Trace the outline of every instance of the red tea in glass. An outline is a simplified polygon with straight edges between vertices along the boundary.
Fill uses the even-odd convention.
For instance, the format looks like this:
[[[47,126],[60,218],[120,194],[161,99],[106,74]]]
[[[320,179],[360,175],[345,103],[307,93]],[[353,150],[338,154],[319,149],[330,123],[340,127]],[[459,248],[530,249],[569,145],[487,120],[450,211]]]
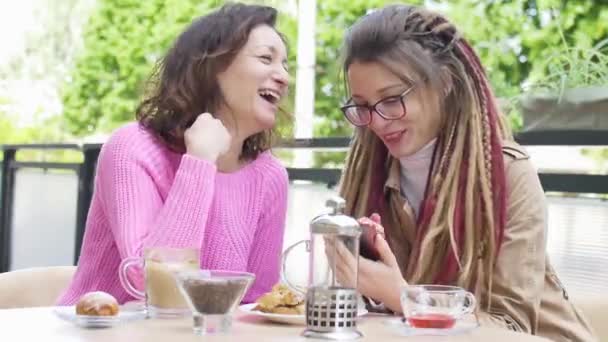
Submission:
[[[437,314],[429,313],[431,314],[423,314],[412,316],[407,318],[408,323],[414,328],[435,329],[447,329],[451,328],[455,325],[456,319],[450,315],[437,313]]]
[[[448,329],[453,328],[458,320],[464,316],[472,313],[476,305],[476,300],[473,294],[460,287],[439,285],[410,285],[402,288],[401,295],[401,304],[404,316],[410,326],[414,328],[431,329]]]

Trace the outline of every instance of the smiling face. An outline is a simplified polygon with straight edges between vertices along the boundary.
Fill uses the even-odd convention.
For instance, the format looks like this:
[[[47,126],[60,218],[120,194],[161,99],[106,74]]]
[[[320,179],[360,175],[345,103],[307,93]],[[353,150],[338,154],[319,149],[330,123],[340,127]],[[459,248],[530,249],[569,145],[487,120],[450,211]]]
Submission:
[[[218,81],[224,102],[217,111],[219,115],[227,120],[224,116],[227,114],[236,121],[236,127],[239,135],[246,137],[274,127],[280,101],[287,93],[289,77],[286,67],[287,52],[285,44],[277,32],[272,27],[265,25],[259,25],[252,30],[246,43],[226,70],[218,74]],[[229,128],[234,126],[228,123]]]
[[[372,120],[368,127],[382,140],[393,157],[398,158],[409,156],[420,150],[438,135],[441,123],[441,118],[437,98],[424,82],[413,84],[404,83],[403,79],[418,79],[404,66],[404,77],[399,77],[389,69],[379,62],[363,62],[355,61],[348,67],[347,74],[348,87],[351,93],[352,103],[359,105],[366,105],[370,106],[385,98],[399,96],[410,87],[414,88],[403,98],[406,114],[402,118],[395,120],[386,120],[375,112],[372,113]]]

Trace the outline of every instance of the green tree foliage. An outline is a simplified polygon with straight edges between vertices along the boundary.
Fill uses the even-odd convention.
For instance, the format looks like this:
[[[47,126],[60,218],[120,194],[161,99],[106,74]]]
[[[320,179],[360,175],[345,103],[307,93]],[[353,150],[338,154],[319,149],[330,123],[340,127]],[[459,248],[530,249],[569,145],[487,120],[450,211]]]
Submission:
[[[96,9],[84,31],[84,51],[77,59],[75,68],[63,91],[64,114],[69,123],[68,129],[75,134],[86,134],[95,130],[108,131],[127,121],[132,120],[143,85],[157,60],[161,57],[175,37],[197,16],[205,14],[215,6],[217,1],[204,1],[188,0],[176,1],[154,0],[141,1],[135,0],[100,0]]]
[[[18,141],[15,136],[16,129],[14,124],[15,120],[14,116],[9,113],[6,109],[10,104],[10,100],[6,98],[0,97],[0,131],[2,134],[0,142],[1,144],[12,143]]]
[[[468,0],[426,1],[427,5],[438,9],[453,21],[478,52],[498,96],[508,100],[521,94],[523,84],[539,82],[547,75],[549,66],[541,62],[554,55],[562,52],[565,47],[560,34],[561,29],[567,45],[579,48],[590,48],[608,37],[608,5],[603,1],[586,0],[582,1],[542,0],[500,0],[490,1]],[[319,3],[317,26],[317,82],[315,108],[319,120],[314,133],[319,136],[341,136],[350,134],[351,130],[337,108],[343,99],[343,87],[338,76],[340,71],[339,50],[344,30],[369,9],[380,7],[394,1],[360,1],[336,0]],[[517,130],[521,125],[521,119],[516,112],[510,120]]]
[[[0,144],[60,142],[70,139],[63,128],[63,118],[59,110],[56,88],[69,72],[74,55],[81,39],[79,29],[88,16],[92,0],[67,0],[59,2],[52,0],[36,0],[30,14],[35,25],[30,25],[21,32],[17,26],[15,36],[23,38],[22,44],[7,47],[10,52],[3,56],[3,60],[0,64]]]
[[[81,34],[78,30],[82,21],[86,19],[93,0],[37,0],[32,15],[37,25],[29,27],[24,31],[23,47],[10,56],[4,63],[0,64],[0,80],[42,80],[55,83],[64,77],[71,65],[73,54],[79,44]]]
[[[98,7],[85,30],[84,37],[85,52],[78,57],[75,68],[63,91],[64,114],[69,123],[68,128],[75,134],[83,135],[98,130],[107,132],[124,123],[133,119],[135,109],[140,99],[144,84],[151,72],[155,63],[161,58],[176,38],[194,19],[211,11],[225,2],[217,0],[183,0],[179,1],[159,0],[99,0]],[[296,30],[295,18],[281,20],[280,28],[285,30],[295,43]],[[295,55],[292,51],[290,60],[294,61]]]
[[[58,116],[38,118],[42,112],[38,112],[32,120],[34,122],[26,125],[20,125],[16,114],[14,114],[12,109],[14,104],[10,99],[0,96],[0,144],[18,144],[39,143],[56,142],[65,141],[65,135],[61,127],[62,117]],[[82,160],[81,154],[74,151],[65,150],[57,151],[22,150],[18,152],[16,157],[18,160],[37,161],[49,161],[78,162]]]
[[[223,2],[186,0],[176,2],[165,0],[149,0],[144,2],[132,0],[99,0],[98,6],[84,34],[85,51],[77,60],[76,67],[64,90],[65,116],[68,120],[70,130],[78,134],[85,134],[96,129],[107,131],[133,118],[133,113],[141,92],[142,85],[153,65],[181,30],[195,17],[206,13]],[[578,1],[550,0],[505,0],[483,1],[474,0],[430,1],[409,1],[409,3],[425,3],[431,7],[437,8],[454,21],[479,53],[498,96],[508,99],[520,94],[524,85],[539,79],[548,72],[541,62],[564,46],[558,30],[562,29],[567,44],[579,47],[592,47],[608,34],[608,5],[603,1],[584,0]],[[343,136],[351,133],[351,128],[343,118],[338,108],[344,99],[344,91],[340,76],[340,45],[345,30],[358,18],[369,10],[395,2],[390,0],[317,0],[316,94],[315,105],[316,119],[315,136]],[[294,18],[284,14],[279,26],[291,42],[290,61],[294,78],[297,28]],[[288,3],[268,0],[264,1],[246,1],[278,5]],[[292,113],[293,99],[285,106],[287,112]],[[515,115],[513,121],[517,127],[522,121]],[[283,120],[284,132],[292,132]]]
[[[17,144],[34,143],[55,142],[62,141],[65,135],[60,128],[62,119],[60,116],[48,117],[41,117],[44,113],[40,110],[36,113],[32,119],[33,123],[23,124],[19,124],[17,114],[13,113],[14,104],[10,99],[0,96],[0,133],[0,144]]]
[[[576,1],[554,0],[498,0],[492,1],[458,0],[446,2],[444,13],[453,20],[474,46],[484,64],[497,95],[504,99],[515,100],[522,94],[534,87],[542,86],[550,88],[556,87],[544,83],[548,81],[547,74],[556,72],[556,63],[545,63],[545,61],[555,61],[555,56],[567,54],[572,46],[580,50],[590,49],[608,37],[608,3],[604,1],[586,0]],[[516,111],[512,111],[510,117],[512,126],[517,130],[521,127],[521,118]],[[559,72],[566,73],[570,70],[563,69]]]

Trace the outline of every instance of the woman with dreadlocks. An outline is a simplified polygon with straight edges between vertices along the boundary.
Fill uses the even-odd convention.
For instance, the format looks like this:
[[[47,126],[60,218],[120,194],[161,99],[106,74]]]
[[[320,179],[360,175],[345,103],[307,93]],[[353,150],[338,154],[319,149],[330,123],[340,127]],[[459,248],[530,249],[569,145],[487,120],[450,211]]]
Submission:
[[[373,12],[361,18],[346,34],[344,45],[344,75],[350,99],[342,109],[346,118],[356,127],[340,189],[350,215],[361,218],[362,223],[373,225],[379,233],[372,243],[378,258],[359,258],[359,290],[366,297],[392,311],[400,313],[400,289],[407,284],[441,284],[461,286],[473,292],[479,302],[478,319],[484,324],[498,325],[509,329],[548,337],[555,341],[593,341],[594,337],[588,324],[571,303],[546,255],[546,208],[542,186],[526,152],[514,142],[507,126],[503,123],[487,78],[477,55],[452,24],[440,15],[413,6],[392,5]],[[338,277],[348,274],[337,269]]]

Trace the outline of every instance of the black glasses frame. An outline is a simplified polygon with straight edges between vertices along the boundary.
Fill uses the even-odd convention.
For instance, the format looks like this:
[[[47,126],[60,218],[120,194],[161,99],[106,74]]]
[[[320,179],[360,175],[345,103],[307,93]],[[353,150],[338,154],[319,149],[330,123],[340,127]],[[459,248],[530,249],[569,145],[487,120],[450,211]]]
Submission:
[[[403,118],[407,114],[407,110],[406,106],[404,102],[404,97],[408,94],[416,87],[412,85],[399,95],[395,96],[391,96],[381,99],[371,106],[367,105],[348,104],[343,106],[340,108],[343,114],[348,121],[355,126],[359,127],[363,127],[371,124],[373,116],[373,112],[375,112],[380,116],[386,120],[397,120]],[[385,116],[382,112],[377,109],[377,106],[383,102],[390,99],[394,99],[399,98],[402,108],[402,114],[398,117],[389,117]],[[347,114],[347,111],[352,108],[364,108],[368,110],[369,114],[367,122],[358,124],[352,121]],[[348,102],[352,102],[351,98]]]

